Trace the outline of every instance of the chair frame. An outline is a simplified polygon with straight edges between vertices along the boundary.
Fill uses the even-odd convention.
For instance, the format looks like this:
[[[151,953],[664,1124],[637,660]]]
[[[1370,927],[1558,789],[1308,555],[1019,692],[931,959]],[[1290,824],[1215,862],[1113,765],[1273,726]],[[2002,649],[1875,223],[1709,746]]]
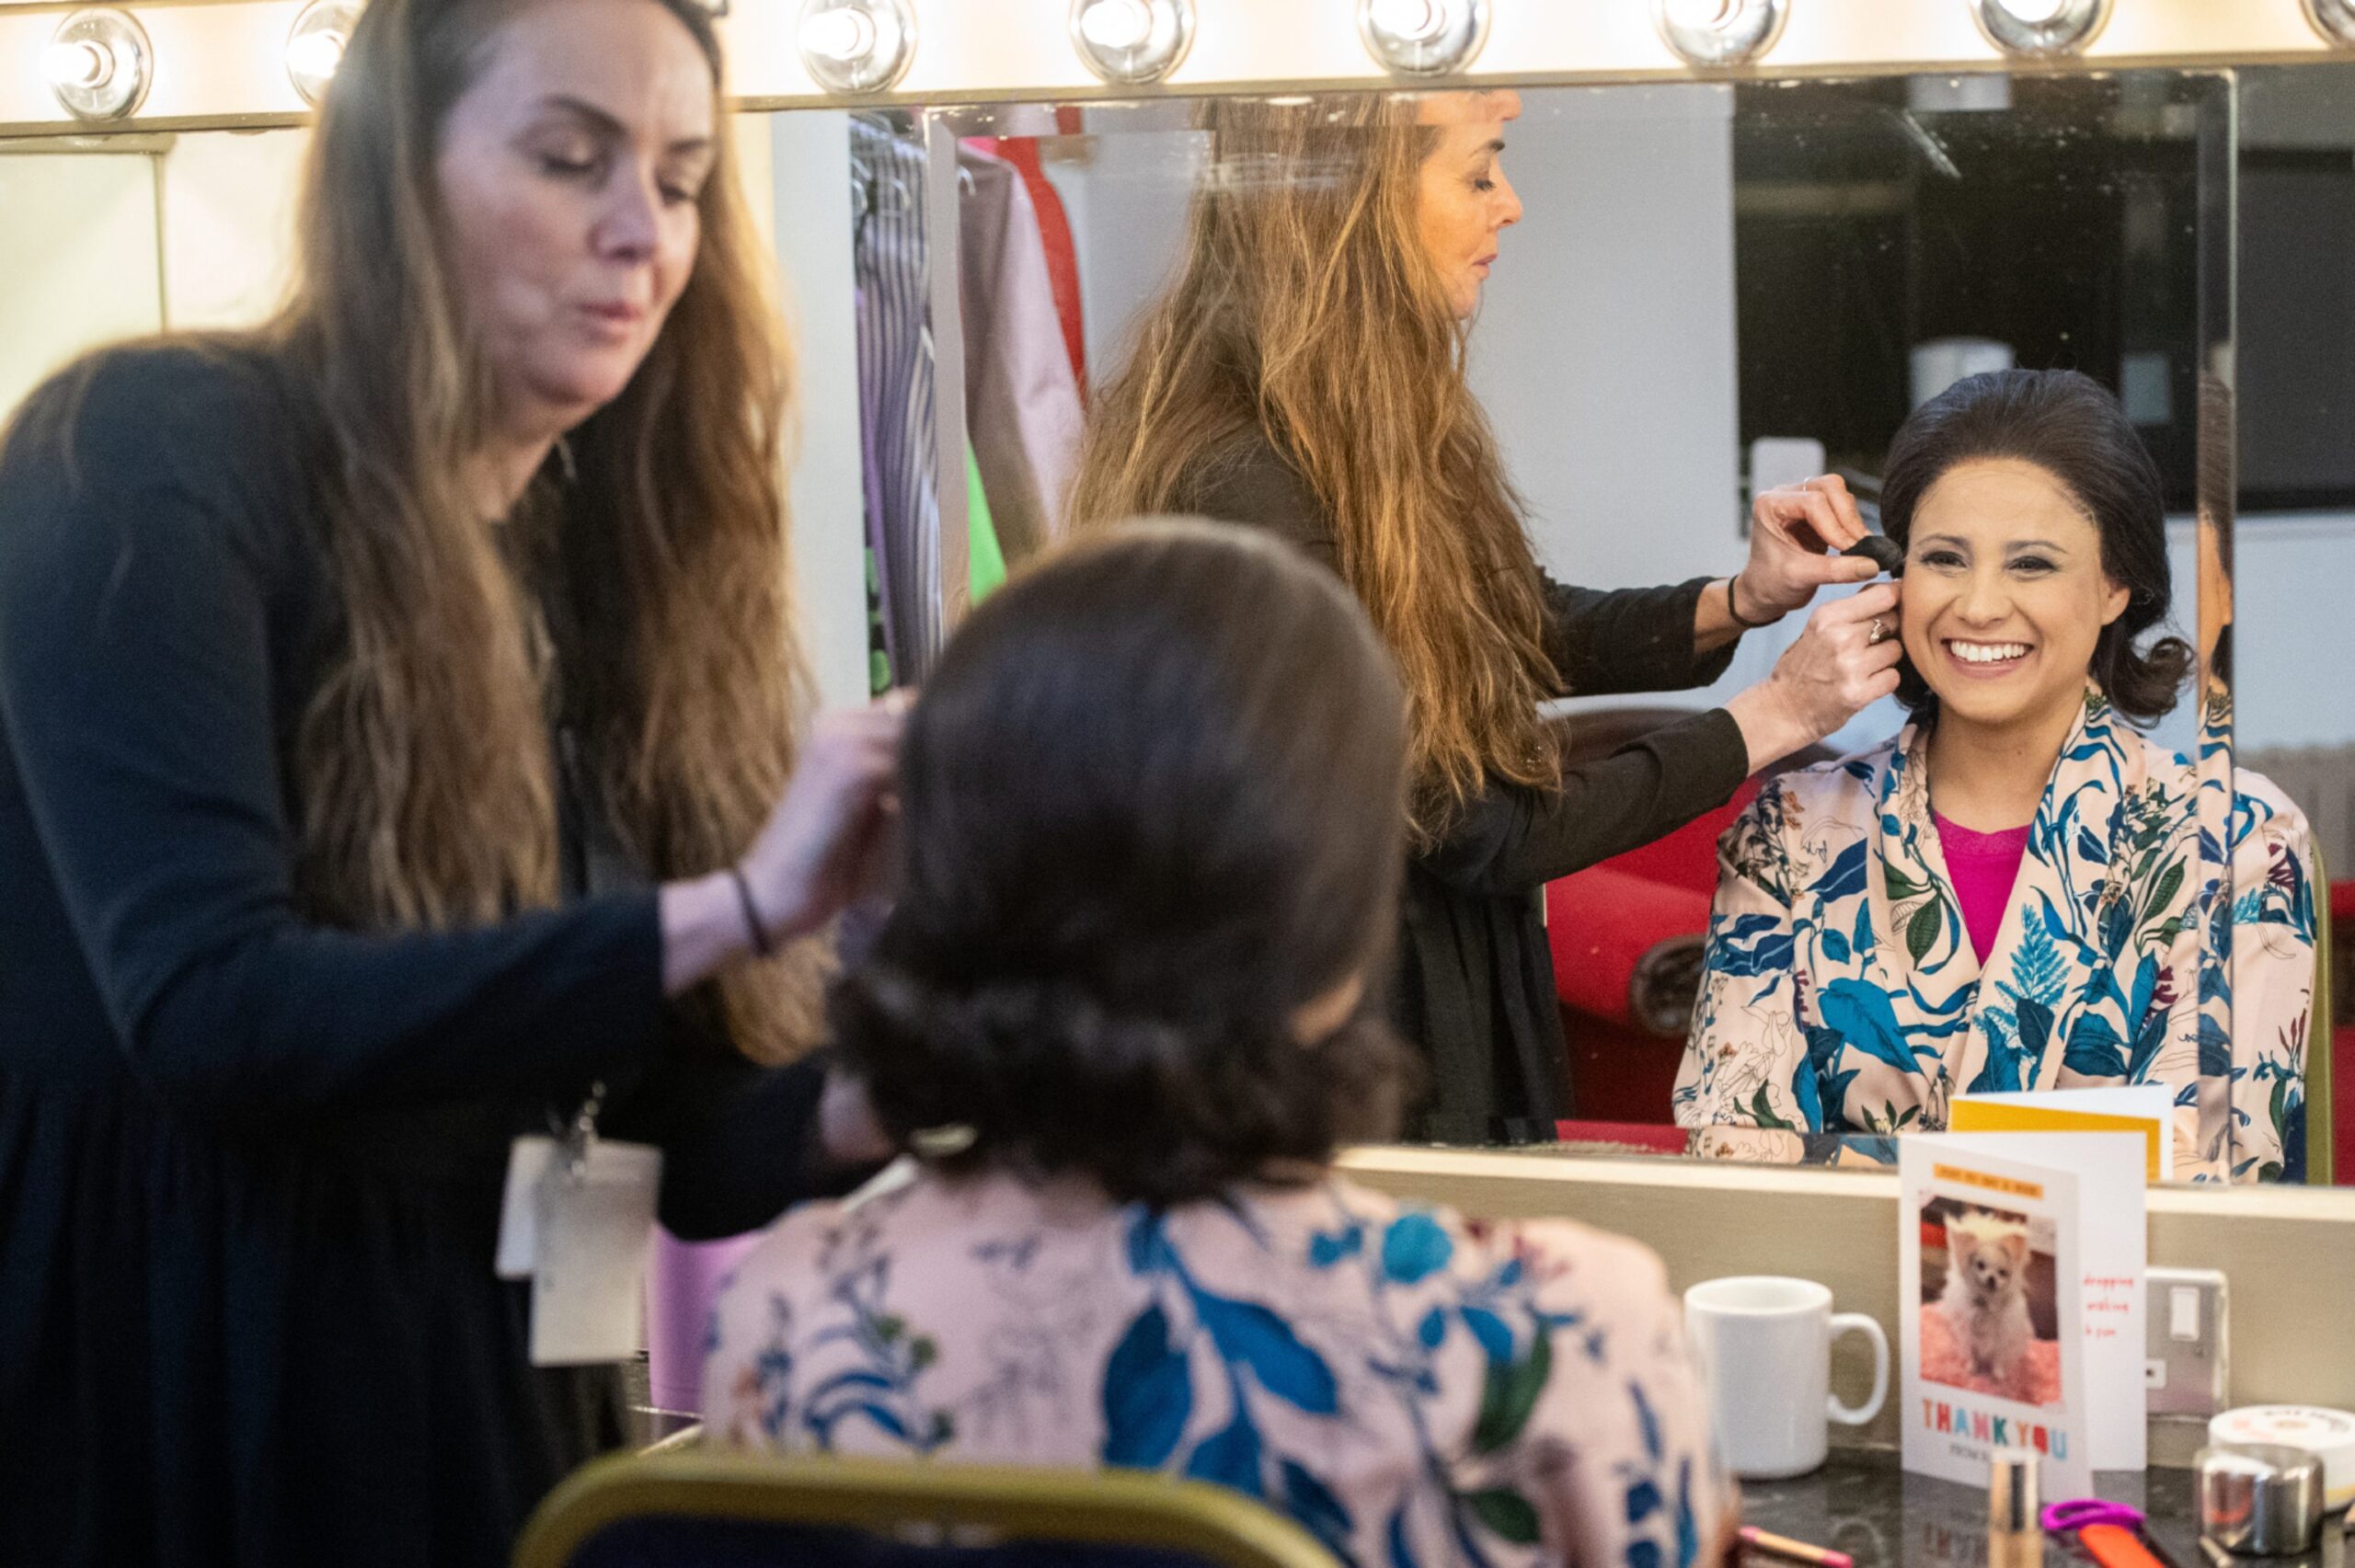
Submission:
[[[623,1519],[654,1514],[792,1526],[859,1528],[913,1545],[990,1544],[1006,1539],[1185,1551],[1223,1568],[1338,1568],[1333,1556],[1299,1525],[1229,1489],[1147,1471],[970,1465],[684,1448],[606,1458],[585,1466],[556,1488],[535,1511],[516,1546],[514,1568],[568,1568],[577,1551],[599,1531]]]

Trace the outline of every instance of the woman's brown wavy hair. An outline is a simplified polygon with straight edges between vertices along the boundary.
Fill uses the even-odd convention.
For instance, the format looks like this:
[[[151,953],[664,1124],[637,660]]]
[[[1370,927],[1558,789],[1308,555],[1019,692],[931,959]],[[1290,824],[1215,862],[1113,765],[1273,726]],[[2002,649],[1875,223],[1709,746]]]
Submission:
[[[556,902],[560,879],[551,711],[578,715],[580,776],[630,850],[664,878],[710,872],[744,851],[790,774],[808,683],[794,629],[782,476],[792,364],[769,302],[723,125],[698,202],[702,238],[691,276],[646,361],[619,396],[572,432],[556,459],[504,530],[486,526],[461,479],[489,427],[490,377],[440,247],[435,168],[439,129],[524,0],[373,0],[333,83],[309,154],[292,303],[263,335],[324,421],[320,535],[349,639],[301,721],[293,767],[300,835],[299,887],[315,918],[363,928],[446,927]],[[779,1060],[816,1034],[818,1000],[815,950],[809,944],[775,961],[737,969],[707,998],[748,1054]],[[720,56],[706,8],[692,0],[650,0],[689,29],[721,83]]]
[[[1414,829],[1428,841],[1489,778],[1545,788],[1559,783],[1560,757],[1540,723],[1538,703],[1559,692],[1542,643],[1543,598],[1537,567],[1491,430],[1465,380],[1464,335],[1418,236],[1419,175],[1436,132],[1419,121],[1413,98],[1331,94],[1287,102],[1221,100],[1207,109],[1212,158],[1193,197],[1179,278],[1140,322],[1125,365],[1096,394],[1069,515],[1081,526],[1189,508],[1207,466],[1257,435],[1301,475],[1331,520],[1340,572],[1390,649],[1410,700]]]

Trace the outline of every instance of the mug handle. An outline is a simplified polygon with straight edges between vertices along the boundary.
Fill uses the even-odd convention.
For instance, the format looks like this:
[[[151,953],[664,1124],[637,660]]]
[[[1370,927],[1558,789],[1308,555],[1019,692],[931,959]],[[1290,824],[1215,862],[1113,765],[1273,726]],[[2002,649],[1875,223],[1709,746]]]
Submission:
[[[1880,1410],[1888,1393],[1890,1367],[1890,1348],[1884,1332],[1877,1320],[1862,1313],[1839,1313],[1830,1319],[1830,1334],[1835,1338],[1844,1332],[1854,1331],[1865,1333],[1873,1345],[1875,1364],[1873,1391],[1862,1408],[1844,1405],[1835,1394],[1827,1400],[1829,1418],[1845,1425],[1859,1425],[1871,1422]]]

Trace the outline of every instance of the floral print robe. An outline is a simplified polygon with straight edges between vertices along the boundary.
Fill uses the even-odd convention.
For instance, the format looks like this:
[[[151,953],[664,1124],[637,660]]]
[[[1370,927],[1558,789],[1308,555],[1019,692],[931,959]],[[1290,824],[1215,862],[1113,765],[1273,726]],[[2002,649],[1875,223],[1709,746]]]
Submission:
[[[1953,1094],[2158,1082],[2175,1089],[2175,1172],[2197,1180],[2299,1180],[2304,1147],[2303,1071],[2316,953],[2313,851],[2303,814],[2265,778],[2238,772],[2231,807],[2208,813],[2230,843],[2231,898],[2202,870],[2195,768],[2122,725],[2098,689],[2090,688],[2033,822],[2009,907],[1983,973],[1965,929],[1931,816],[1924,728],[1911,725],[1883,747],[1771,782],[1723,837],[1703,983],[1673,1102],[1680,1125],[1885,1133],[1945,1127]]]
[[[715,1441],[789,1450],[1060,1466],[1115,1465],[1176,1472],[1230,1485],[1292,1516],[1347,1562],[1385,1568],[1569,1562],[1605,1568],[1686,1568],[1729,1561],[1734,1493],[1711,1458],[1706,1408],[1660,1261],[1641,1246],[1562,1220],[1477,1230],[1448,1213],[1408,1207],[1333,1177],[1298,1188],[1260,1185],[1161,1212],[1112,1203],[1084,1183],[925,1173],[883,1195],[799,1208],[782,1219],[721,1289],[706,1366],[705,1417]]]

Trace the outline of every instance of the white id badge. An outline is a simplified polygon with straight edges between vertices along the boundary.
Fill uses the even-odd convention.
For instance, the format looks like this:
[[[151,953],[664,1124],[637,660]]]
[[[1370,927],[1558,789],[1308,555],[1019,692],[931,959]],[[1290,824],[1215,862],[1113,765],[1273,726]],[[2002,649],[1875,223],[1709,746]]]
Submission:
[[[536,1252],[537,1189],[558,1147],[555,1138],[525,1136],[514,1139],[505,1182],[494,1263],[495,1276],[504,1280],[521,1280],[532,1276]]]
[[[651,1244],[661,1162],[661,1150],[649,1146],[598,1140],[591,1142],[577,1172],[561,1157],[552,1160],[537,1185],[536,1245],[534,1258],[531,1359],[536,1367],[624,1361],[642,1349],[645,1273]]]

